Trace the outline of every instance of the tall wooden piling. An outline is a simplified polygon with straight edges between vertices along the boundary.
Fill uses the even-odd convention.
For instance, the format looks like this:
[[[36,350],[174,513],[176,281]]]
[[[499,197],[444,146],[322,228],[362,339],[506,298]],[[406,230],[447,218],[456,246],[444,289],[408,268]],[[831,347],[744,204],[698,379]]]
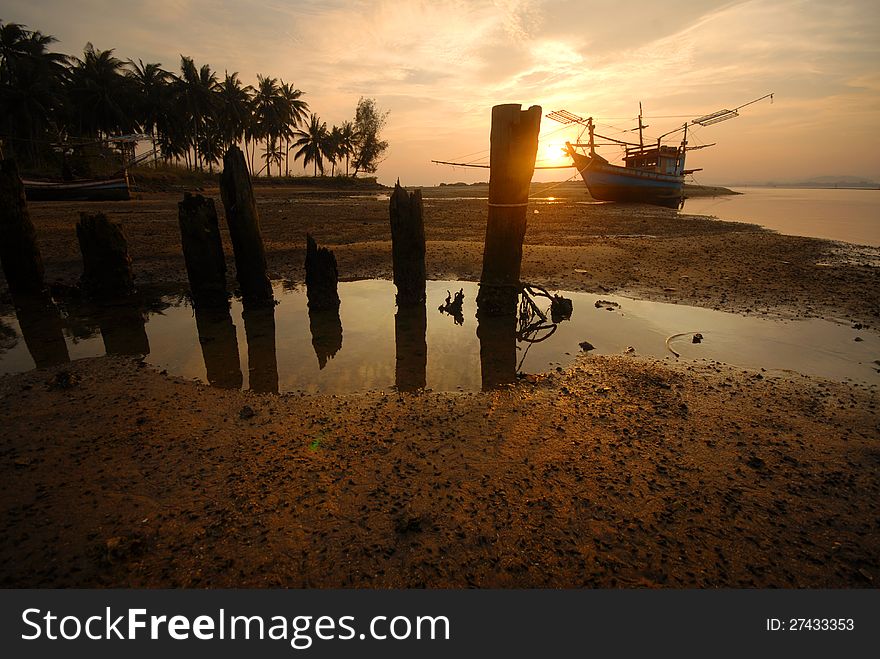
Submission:
[[[183,200],[178,204],[179,213],[178,217],[183,251],[194,307],[223,307],[228,305],[229,296],[226,284],[226,265],[214,201],[201,195],[193,195],[186,193]]]
[[[95,298],[115,298],[130,295],[134,290],[133,277],[127,243],[120,223],[111,222],[103,213],[90,214],[82,212],[80,219],[76,226],[76,232],[83,260],[83,272],[80,282],[84,291]]]
[[[398,306],[404,306],[424,304],[426,295],[425,238],[422,198],[420,189],[410,193],[400,186],[399,179],[390,198],[390,218],[392,241],[393,279],[398,291],[396,297]]]
[[[23,184],[19,176],[15,161],[8,159],[0,161],[0,260],[11,294],[18,297],[38,295],[45,289],[43,263],[36,241],[36,232],[28,211]]]
[[[530,184],[534,169],[542,111],[540,106],[533,106],[523,112],[519,103],[493,106],[490,139],[490,172],[488,217],[478,303],[478,314],[507,315],[515,308],[520,282],[522,255],[522,246],[527,224],[527,208]]]
[[[307,295],[309,309],[314,311],[338,309],[340,302],[337,289],[338,281],[338,271],[334,253],[325,247],[319,247],[311,235],[307,235],[307,245],[305,262]]]
[[[231,146],[224,157],[224,169],[220,176],[220,188],[234,253],[236,268],[236,275],[245,304],[264,304],[273,302],[273,293],[267,273],[267,263],[261,233],[257,208],[253,192],[252,184],[243,153],[237,146]]]

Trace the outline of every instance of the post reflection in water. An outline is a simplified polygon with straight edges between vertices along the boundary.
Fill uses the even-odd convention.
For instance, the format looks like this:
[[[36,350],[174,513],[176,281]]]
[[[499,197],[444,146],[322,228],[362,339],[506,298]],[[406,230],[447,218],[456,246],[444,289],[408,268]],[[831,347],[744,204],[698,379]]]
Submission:
[[[247,342],[248,358],[249,384],[252,391],[263,393],[279,393],[279,380],[276,354],[274,305],[254,305],[244,308],[242,314]]]
[[[111,355],[147,355],[151,352],[145,328],[146,321],[143,312],[137,304],[121,304],[110,307],[102,308],[96,313],[96,317],[104,343],[106,354]]]
[[[317,358],[320,370],[324,369],[328,362],[341,350],[343,343],[343,331],[338,306],[334,308],[316,310],[310,307],[308,312],[313,349]]]
[[[38,368],[48,367],[68,363],[70,359],[63,331],[63,323],[59,310],[49,297],[20,300],[15,300],[16,313],[23,338],[30,354]]]
[[[413,391],[424,389],[426,385],[427,348],[426,333],[427,327],[426,304],[399,307],[395,316],[396,367],[395,380],[397,391]]]
[[[224,307],[214,308],[205,308],[195,307],[195,317],[199,341],[204,360],[208,382],[214,386],[230,389],[240,389],[243,383],[236,332],[229,309]]]
[[[478,322],[477,333],[480,345],[480,352],[482,387],[483,392],[492,390],[513,382],[516,378],[517,362],[517,320],[514,306],[509,313],[501,315],[478,314]]]

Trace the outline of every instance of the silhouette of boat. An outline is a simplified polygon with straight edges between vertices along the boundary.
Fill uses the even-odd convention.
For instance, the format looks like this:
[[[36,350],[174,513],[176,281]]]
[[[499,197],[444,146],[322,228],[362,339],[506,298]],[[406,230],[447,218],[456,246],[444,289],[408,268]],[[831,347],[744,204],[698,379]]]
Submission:
[[[645,144],[642,110],[640,104],[638,120],[639,143],[633,143],[596,133],[593,117],[585,119],[565,110],[549,112],[547,117],[563,124],[580,124],[588,130],[589,139],[587,143],[566,143],[566,151],[571,158],[593,198],[602,201],[640,202],[677,208],[682,203],[685,176],[702,169],[685,169],[686,152],[715,145],[688,146],[688,128],[695,125],[708,126],[736,117],[741,108],[772,96],[767,95],[733,109],[724,109],[687,121],[681,126],[658,137],[655,142]],[[623,166],[613,164],[596,152],[596,146],[624,146]],[[675,146],[663,144],[663,140],[678,133],[682,134],[680,143]],[[597,143],[596,138],[603,139],[603,143]]]
[[[115,177],[102,179],[46,180],[27,179],[23,181],[27,201],[114,201],[130,199],[130,189],[127,174]]]

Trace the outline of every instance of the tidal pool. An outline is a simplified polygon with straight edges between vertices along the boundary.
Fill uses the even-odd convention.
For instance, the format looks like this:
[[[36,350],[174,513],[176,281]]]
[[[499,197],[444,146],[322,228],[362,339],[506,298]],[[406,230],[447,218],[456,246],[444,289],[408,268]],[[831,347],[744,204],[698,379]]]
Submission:
[[[488,389],[516,380],[517,374],[542,373],[570,363],[582,351],[581,342],[592,344],[589,356],[630,353],[670,359],[695,360],[713,360],[744,367],[795,372],[838,380],[880,383],[880,336],[876,331],[820,320],[783,320],[745,316],[680,305],[644,301],[617,296],[559,292],[574,303],[570,319],[553,324],[549,317],[537,332],[518,332],[517,317],[478,322],[476,315],[477,283],[456,281],[428,281],[426,307],[396,310],[394,283],[384,280],[341,281],[339,313],[309,314],[304,287],[275,284],[277,305],[273,308],[243,312],[241,302],[234,299],[229,312],[196,312],[182,295],[153,297],[139,306],[87,307],[62,301],[57,305],[0,314],[0,373],[15,373],[80,358],[113,354],[141,355],[155,368],[222,387],[270,392],[349,393],[377,389],[464,391]],[[458,317],[439,311],[448,295],[461,290],[465,297]],[[538,307],[550,308],[548,299],[537,298]],[[694,332],[702,334],[702,343],[692,343]]]

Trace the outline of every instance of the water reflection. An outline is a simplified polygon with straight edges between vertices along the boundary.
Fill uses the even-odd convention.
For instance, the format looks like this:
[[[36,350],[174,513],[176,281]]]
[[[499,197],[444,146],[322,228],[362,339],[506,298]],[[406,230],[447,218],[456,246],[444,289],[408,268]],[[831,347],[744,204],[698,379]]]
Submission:
[[[313,348],[319,364],[319,369],[323,370],[327,364],[328,360],[333,358],[342,348],[343,340],[343,332],[338,305],[336,308],[326,309],[316,309],[309,307],[308,314]]]
[[[63,322],[60,312],[50,298],[34,298],[16,301],[16,313],[23,340],[35,363],[37,368],[48,367],[66,363],[70,361],[69,354],[63,332]]]
[[[236,331],[228,308],[197,308],[194,309],[199,342],[205,364],[207,381],[214,386],[230,389],[240,389],[243,382]]]
[[[414,391],[426,388],[427,378],[427,320],[426,303],[415,305],[399,307],[395,316],[395,337],[396,355],[395,384],[398,391]]]
[[[309,315],[305,289],[275,290],[279,306],[243,311],[240,300],[233,300],[230,311],[195,313],[188,301],[179,297],[144,294],[134,299],[132,307],[96,307],[71,296],[62,298],[57,308],[49,302],[0,310],[0,373],[14,373],[107,353],[144,354],[147,362],[160,370],[230,388],[248,386],[257,391],[300,391],[328,393],[351,393],[374,389],[415,390],[426,386],[439,391],[491,389],[514,381],[518,373],[541,373],[570,363],[580,351],[581,342],[594,346],[589,355],[622,354],[628,346],[635,346],[637,355],[674,359],[666,343],[687,360],[716,360],[750,368],[787,369],[827,378],[880,382],[880,332],[817,320],[781,321],[605,295],[565,294],[576,308],[569,321],[559,322],[571,312],[565,303],[536,293],[531,302],[514,298],[514,313],[498,318],[479,318],[477,324],[458,325],[435,310],[451,292],[463,291],[462,314],[465,319],[475,318],[477,283],[428,281],[427,308],[396,309],[392,281],[340,282],[338,291],[344,302],[338,314],[323,316]],[[675,339],[684,330],[700,331],[703,342],[692,343],[690,335]],[[345,327],[345,350],[341,350],[343,323]]]
[[[510,313],[502,315],[488,315],[484,314],[478,317],[477,335],[479,339],[482,391],[495,389],[514,382],[516,378],[517,364],[517,318],[512,308]]]
[[[275,338],[275,310],[274,305],[256,305],[252,307],[246,305],[242,313],[247,343],[249,380],[251,390],[263,393],[279,393],[279,382]]]
[[[139,306],[132,304],[116,304],[110,307],[102,307],[95,316],[100,329],[107,355],[147,355],[151,352],[145,328],[146,320]]]

